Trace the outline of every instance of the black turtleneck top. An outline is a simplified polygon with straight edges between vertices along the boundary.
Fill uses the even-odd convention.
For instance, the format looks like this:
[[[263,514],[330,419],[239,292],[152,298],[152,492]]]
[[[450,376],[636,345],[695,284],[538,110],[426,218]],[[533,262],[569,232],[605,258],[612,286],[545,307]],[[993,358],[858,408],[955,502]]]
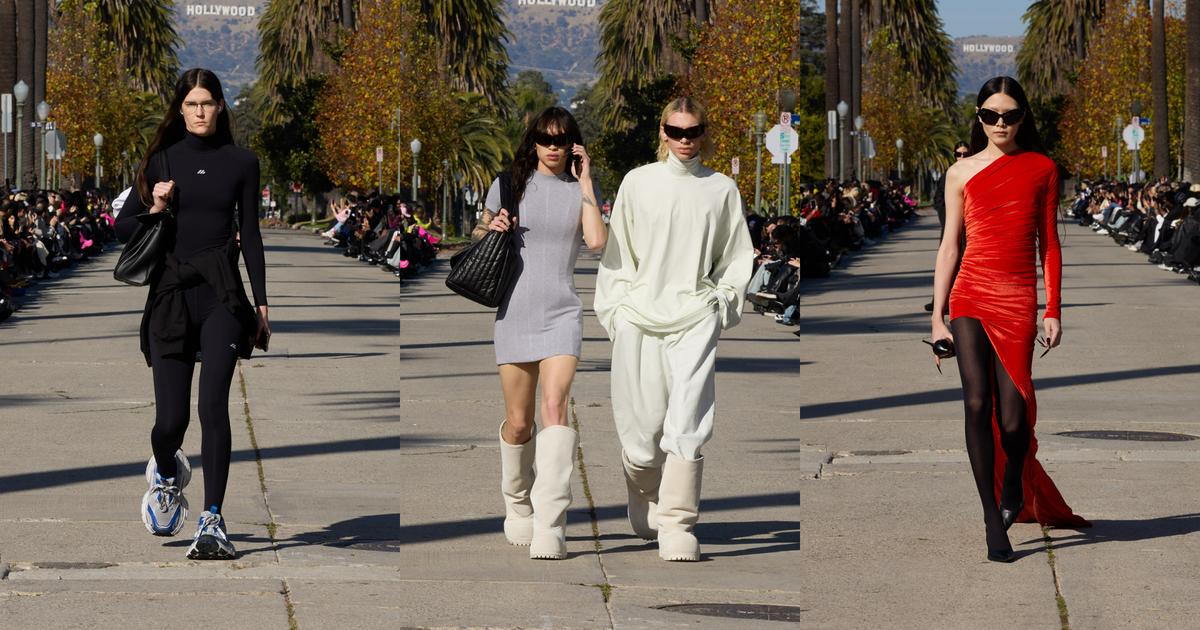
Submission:
[[[226,246],[233,235],[235,220],[239,221],[240,245],[250,282],[255,305],[266,305],[264,250],[258,224],[257,204],[260,168],[257,156],[250,151],[216,139],[185,133],[185,138],[165,149],[168,173],[163,173],[163,161],[157,157],[150,158],[145,177],[151,189],[157,182],[175,180],[175,190],[171,207],[175,214],[177,227],[174,242],[174,254],[182,262],[201,252]],[[140,223],[135,218],[148,210],[134,189],[129,196],[116,221],[115,229],[119,239],[126,243]]]

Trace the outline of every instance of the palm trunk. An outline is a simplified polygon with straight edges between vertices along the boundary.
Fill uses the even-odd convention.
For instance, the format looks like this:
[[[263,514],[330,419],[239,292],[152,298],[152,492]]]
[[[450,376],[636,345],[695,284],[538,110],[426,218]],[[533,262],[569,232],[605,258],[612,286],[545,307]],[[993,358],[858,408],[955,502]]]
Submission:
[[[1154,157],[1153,176],[1157,178],[1168,175],[1170,168],[1170,137],[1168,119],[1167,87],[1165,41],[1164,0],[1153,0],[1151,63],[1153,102],[1153,115]]]
[[[1186,53],[1184,144],[1184,180],[1194,182],[1200,178],[1200,0],[1187,0],[1185,13],[1187,46]]]
[[[835,110],[838,101],[839,87],[839,62],[837,0],[825,0],[826,26],[825,57],[825,108],[827,112]],[[838,154],[837,143],[826,140],[826,177],[834,177],[836,173]]]

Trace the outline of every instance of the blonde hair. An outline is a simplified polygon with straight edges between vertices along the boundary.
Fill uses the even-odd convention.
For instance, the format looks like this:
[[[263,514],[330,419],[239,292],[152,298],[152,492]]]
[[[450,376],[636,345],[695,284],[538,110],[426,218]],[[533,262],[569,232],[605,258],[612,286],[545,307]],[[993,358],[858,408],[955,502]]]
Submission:
[[[667,124],[668,117],[676,113],[685,113],[690,114],[697,118],[699,124],[708,126],[707,110],[701,103],[690,97],[685,96],[674,99],[665,106],[660,117],[660,127]],[[713,154],[715,148],[711,138],[711,130],[707,130],[701,141],[698,155],[704,160]],[[669,147],[664,139],[660,136],[657,152],[658,161],[665,161],[670,153]]]

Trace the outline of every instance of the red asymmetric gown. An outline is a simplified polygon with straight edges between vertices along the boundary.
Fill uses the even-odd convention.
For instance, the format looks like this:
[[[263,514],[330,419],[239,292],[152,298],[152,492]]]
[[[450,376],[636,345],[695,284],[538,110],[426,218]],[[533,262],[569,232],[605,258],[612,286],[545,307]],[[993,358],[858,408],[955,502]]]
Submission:
[[[965,183],[963,210],[967,244],[949,299],[950,318],[971,317],[980,321],[1003,366],[1025,401],[1031,438],[1022,475],[1025,505],[1017,521],[1068,527],[1085,527],[1091,524],[1071,510],[1036,457],[1036,401],[1031,375],[1032,357],[1037,329],[1037,259],[1041,258],[1046,296],[1046,317],[1060,318],[1061,254],[1057,231],[1057,200],[1059,180],[1056,164],[1045,156],[1032,151],[1000,156]],[[992,427],[995,446],[995,492],[999,500],[1006,461],[994,407]]]

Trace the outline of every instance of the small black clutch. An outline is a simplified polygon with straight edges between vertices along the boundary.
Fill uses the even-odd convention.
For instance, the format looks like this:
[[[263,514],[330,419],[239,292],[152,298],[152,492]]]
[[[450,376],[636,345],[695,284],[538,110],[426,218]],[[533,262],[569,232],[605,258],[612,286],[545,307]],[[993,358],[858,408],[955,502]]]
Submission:
[[[936,342],[931,342],[927,340],[921,340],[925,343],[931,346],[933,352],[939,359],[946,359],[954,357],[956,353],[952,339],[940,339]]]

